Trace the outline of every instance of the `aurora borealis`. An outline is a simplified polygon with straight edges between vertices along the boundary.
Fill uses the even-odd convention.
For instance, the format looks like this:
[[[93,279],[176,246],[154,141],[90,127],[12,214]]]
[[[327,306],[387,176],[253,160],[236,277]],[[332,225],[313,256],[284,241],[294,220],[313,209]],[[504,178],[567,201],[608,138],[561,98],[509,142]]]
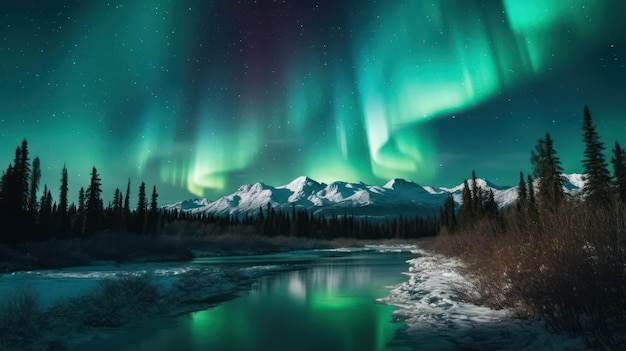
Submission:
[[[104,199],[110,199],[116,186],[123,190],[130,178],[134,188],[142,181],[159,189],[161,204],[196,196],[214,198],[235,191],[239,185],[259,181],[280,186],[303,174],[325,183],[340,180],[381,184],[396,176],[427,185],[447,186],[459,183],[473,171],[500,185],[516,184],[519,171],[529,171],[529,153],[538,138],[550,131],[566,172],[581,172],[582,144],[580,131],[583,107],[587,104],[609,150],[615,141],[626,142],[626,2],[619,0],[457,0],[398,0],[388,1],[332,0],[78,1],[2,1],[0,8],[0,164],[5,169],[22,139],[27,138],[32,157],[41,157],[43,183],[57,192],[64,163],[69,171],[70,193],[88,184],[90,168],[96,166],[102,178]]]

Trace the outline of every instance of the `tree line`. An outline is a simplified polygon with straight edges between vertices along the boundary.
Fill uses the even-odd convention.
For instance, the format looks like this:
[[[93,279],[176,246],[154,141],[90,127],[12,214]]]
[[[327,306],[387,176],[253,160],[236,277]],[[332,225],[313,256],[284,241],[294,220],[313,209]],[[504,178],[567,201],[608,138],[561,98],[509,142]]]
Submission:
[[[158,192],[154,185],[149,200],[145,183],[141,183],[138,189],[136,207],[131,208],[131,181],[127,183],[125,193],[116,187],[112,201],[105,207],[102,197],[102,181],[96,167],[92,168],[89,185],[79,189],[77,202],[69,202],[68,172],[66,166],[62,169],[58,191],[58,200],[54,199],[51,189],[46,184],[38,197],[41,176],[40,159],[35,157],[31,164],[27,140],[16,148],[14,160],[3,173],[0,182],[0,219],[6,228],[16,228],[0,234],[0,244],[15,245],[26,242],[60,238],[91,237],[95,232],[106,231],[125,232],[146,235],[167,234],[172,231],[189,233],[206,232],[206,227],[199,231],[197,226],[211,226],[210,234],[218,234],[229,231],[238,226],[250,229],[256,234],[268,236],[286,236],[320,238],[352,237],[373,239],[382,238],[413,238],[436,235],[440,226],[439,218],[403,217],[381,221],[347,215],[316,215],[304,209],[293,206],[290,211],[277,211],[268,203],[265,208],[261,207],[256,215],[235,216],[185,212],[177,210],[165,210],[158,207]]]
[[[129,179],[125,195],[117,188],[114,194],[113,201],[105,207],[101,196],[102,190],[101,178],[95,166],[91,169],[89,186],[80,188],[77,202],[69,202],[68,170],[64,165],[60,177],[60,183],[57,202],[53,199],[52,190],[45,184],[40,198],[38,196],[41,176],[40,159],[35,157],[31,165],[27,140],[23,140],[21,144],[16,148],[14,160],[3,173],[0,182],[0,219],[6,229],[0,237],[0,244],[16,245],[24,242],[57,238],[88,237],[98,231],[109,230],[127,231],[142,234],[156,234],[160,216],[157,202],[158,194],[153,186],[150,203],[148,204],[145,182],[140,184],[138,191],[137,208],[131,209],[130,204],[131,183]]]

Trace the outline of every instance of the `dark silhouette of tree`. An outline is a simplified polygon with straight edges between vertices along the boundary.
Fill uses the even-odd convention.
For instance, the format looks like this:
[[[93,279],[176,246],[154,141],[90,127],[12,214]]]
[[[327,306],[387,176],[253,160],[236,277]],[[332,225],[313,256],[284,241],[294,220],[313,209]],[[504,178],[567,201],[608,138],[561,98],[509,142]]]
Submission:
[[[472,172],[472,204],[471,208],[472,212],[472,216],[476,219],[481,217],[483,211],[482,204],[482,199],[483,195],[482,192],[482,188],[478,184],[476,175],[474,169]]]
[[[617,141],[613,150],[613,156],[611,162],[613,166],[614,184],[617,194],[618,199],[624,203],[626,203],[626,152]]]
[[[22,144],[20,149],[19,146],[16,152],[15,168],[17,184],[19,188],[18,202],[20,209],[27,210],[28,206],[29,190],[30,168],[29,158],[28,157],[29,153],[26,139],[21,142]]]
[[[141,234],[145,233],[145,228],[147,212],[148,207],[147,206],[145,184],[146,183],[142,182],[139,188],[137,209],[136,210],[136,216],[135,231],[137,234]]]
[[[528,190],[528,215],[532,217],[532,218],[536,218],[537,213],[538,215],[538,210],[536,202],[535,192],[534,181],[533,177],[530,175],[527,176]]]
[[[61,173],[61,184],[59,190],[59,201],[57,209],[59,218],[58,236],[68,236],[70,229],[70,220],[68,210],[69,205],[68,202],[68,193],[69,189],[68,184],[68,174],[67,169],[65,163]]]
[[[52,196],[50,191],[45,184],[44,189],[42,197],[41,196],[39,215],[39,226],[37,238],[41,240],[49,239],[51,235],[52,229],[52,225],[53,203]]]
[[[100,226],[103,215],[103,208],[101,196],[102,189],[101,188],[101,181],[95,167],[93,166],[91,176],[90,185],[86,193],[86,203],[85,234],[90,235],[100,229]]]
[[[547,133],[544,139],[539,139],[535,148],[535,151],[531,152],[531,162],[534,168],[534,176],[539,179],[538,192],[538,199],[542,207],[555,211],[560,205],[565,196],[563,188],[564,184],[564,180],[562,176],[562,169],[561,162],[553,145],[553,142],[549,133]]]
[[[499,216],[499,212],[497,203],[496,203],[494,195],[493,190],[489,189],[488,194],[483,206],[485,215],[490,218],[496,218]]]
[[[124,219],[123,196],[119,188],[116,188],[114,194],[112,207],[111,212],[112,219],[111,220],[111,225],[113,229],[120,230],[124,230]]]
[[[156,186],[153,186],[153,191],[152,191],[150,207],[148,215],[147,230],[148,234],[152,234],[153,235],[157,233],[158,224],[159,220],[159,213],[157,200],[158,198],[158,194],[156,190]]]
[[[462,198],[462,202],[461,206],[459,210],[458,220],[458,224],[463,227],[467,228],[473,225],[474,218],[472,204],[473,204],[472,191],[469,186],[466,178],[463,183]]]
[[[592,119],[589,109],[585,105],[582,131],[583,129],[583,139],[585,146],[583,163],[584,171],[585,185],[583,189],[583,194],[588,202],[594,205],[604,204],[608,204],[611,198],[610,183],[611,179],[603,153],[605,148],[604,143],[600,141],[600,138]]]
[[[448,194],[442,212],[442,216],[441,220],[443,226],[447,228],[449,232],[454,232],[457,225],[457,221],[455,211],[455,203],[452,194]]]
[[[523,172],[520,172],[520,179],[518,185],[518,200],[516,206],[517,209],[519,213],[523,214],[527,209],[528,194],[524,176]]]
[[[38,210],[37,193],[39,188],[39,184],[41,177],[40,161],[38,157],[35,157],[32,164],[32,170],[31,174],[29,195],[28,208],[29,213],[34,215]]]
[[[124,220],[124,225],[125,229],[130,230],[131,226],[133,222],[132,214],[130,208],[130,186],[131,182],[129,178],[127,184],[127,189],[125,195],[123,208]]]

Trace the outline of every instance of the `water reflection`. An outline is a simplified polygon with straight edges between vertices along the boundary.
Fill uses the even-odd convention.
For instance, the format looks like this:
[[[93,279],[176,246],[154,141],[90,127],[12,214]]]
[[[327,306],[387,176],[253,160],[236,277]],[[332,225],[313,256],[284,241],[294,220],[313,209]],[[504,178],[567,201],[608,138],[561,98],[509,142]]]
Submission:
[[[131,351],[189,350],[401,350],[386,345],[393,339],[394,332],[404,325],[392,322],[393,307],[376,303],[374,299],[387,295],[389,291],[386,286],[398,284],[407,278],[400,273],[407,270],[406,259],[410,258],[410,254],[378,254],[372,253],[356,258],[324,258],[310,265],[306,269],[281,273],[261,278],[256,284],[257,288],[246,292],[243,296],[215,308],[180,317],[175,328],[157,330],[139,341],[120,349]]]

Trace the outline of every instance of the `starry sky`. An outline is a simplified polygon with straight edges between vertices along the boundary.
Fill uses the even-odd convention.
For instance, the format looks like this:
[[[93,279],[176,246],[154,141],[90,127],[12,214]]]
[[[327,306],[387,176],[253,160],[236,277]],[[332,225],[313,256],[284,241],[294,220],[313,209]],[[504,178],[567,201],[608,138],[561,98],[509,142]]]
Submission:
[[[240,185],[260,181],[278,187],[303,174],[326,183],[339,180],[381,185],[391,178],[404,178],[425,185],[452,186],[470,176],[472,170],[500,185],[515,185],[520,171],[530,172],[529,154],[538,139],[550,131],[566,172],[580,172],[583,146],[581,132],[583,107],[588,105],[601,136],[610,150],[616,140],[626,145],[626,0],[384,0],[236,0],[36,1],[0,1],[0,166],[5,170],[23,138],[28,139],[31,156],[41,158],[42,172],[41,189],[46,183],[57,198],[63,164],[69,169],[70,197],[88,184],[93,165],[102,178],[104,200],[109,202],[117,186],[124,192],[129,178],[134,193],[141,182],[158,187],[160,204],[196,197],[213,199],[235,191]]]

